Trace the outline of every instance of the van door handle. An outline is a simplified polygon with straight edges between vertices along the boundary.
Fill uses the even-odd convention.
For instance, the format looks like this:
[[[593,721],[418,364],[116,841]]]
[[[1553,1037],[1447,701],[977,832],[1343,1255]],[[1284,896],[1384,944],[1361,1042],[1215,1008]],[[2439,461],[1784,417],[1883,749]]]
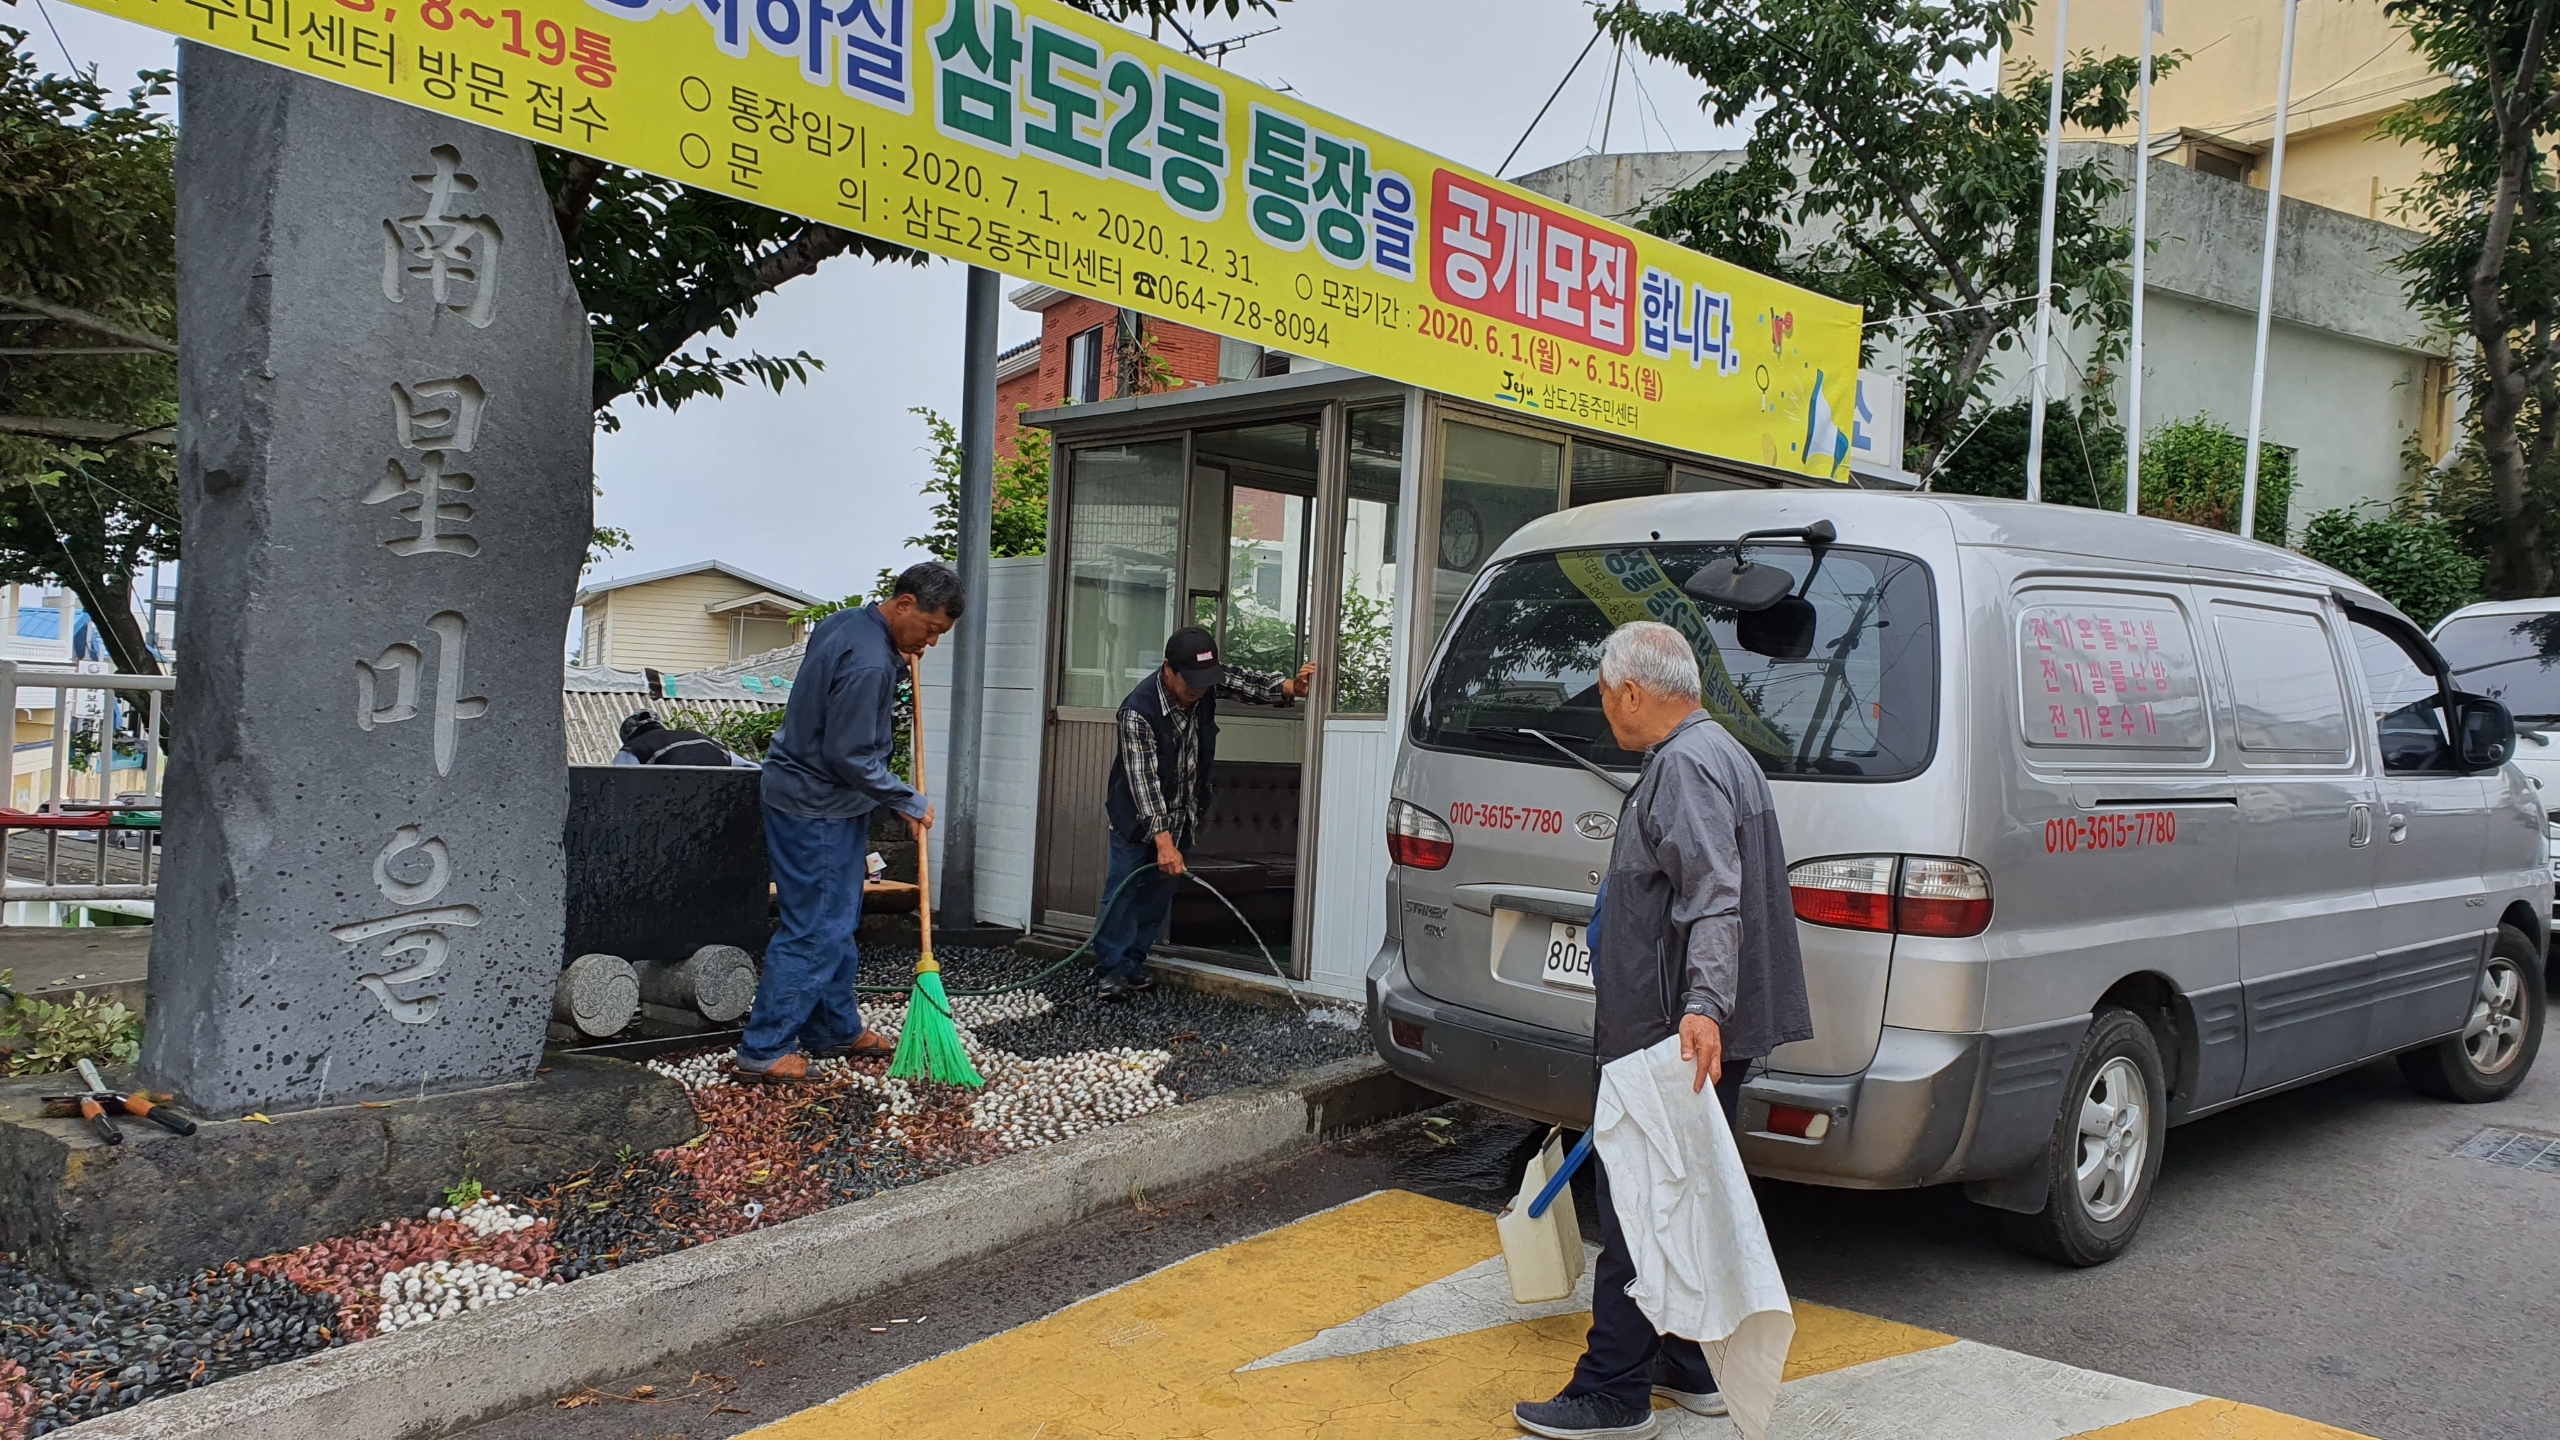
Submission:
[[[2354,803],[2350,811],[2350,848],[2359,848],[2369,845],[2373,839],[2372,806],[2368,803]]]
[[[2388,815],[2388,839],[2393,844],[2403,843],[2408,837],[2409,827],[2409,818],[2406,812],[2393,811]]]

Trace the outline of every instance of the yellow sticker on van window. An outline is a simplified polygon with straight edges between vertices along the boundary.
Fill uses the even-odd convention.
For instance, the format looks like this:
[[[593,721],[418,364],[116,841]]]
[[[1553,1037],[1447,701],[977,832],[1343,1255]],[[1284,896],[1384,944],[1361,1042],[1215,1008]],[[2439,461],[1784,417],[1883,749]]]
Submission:
[[[1708,621],[1685,592],[1672,584],[1648,550],[1565,551],[1555,556],[1559,570],[1617,626],[1648,619],[1670,625],[1687,639],[1700,659],[1702,706],[1748,748],[1771,755],[1789,755],[1794,746],[1755,710],[1727,670]]]

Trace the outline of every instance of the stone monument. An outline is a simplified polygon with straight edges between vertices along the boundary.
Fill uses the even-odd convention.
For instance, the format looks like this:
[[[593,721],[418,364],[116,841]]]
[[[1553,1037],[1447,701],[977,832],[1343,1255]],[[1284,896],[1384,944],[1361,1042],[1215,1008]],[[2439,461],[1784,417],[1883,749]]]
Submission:
[[[534,1074],[562,965],[566,784],[561,693],[562,634],[591,526],[591,340],[529,143],[192,44],[183,47],[178,236],[181,409],[177,438],[187,545],[167,811],[168,861],[159,885],[142,1068],[152,1080],[214,1117],[424,1093]]]

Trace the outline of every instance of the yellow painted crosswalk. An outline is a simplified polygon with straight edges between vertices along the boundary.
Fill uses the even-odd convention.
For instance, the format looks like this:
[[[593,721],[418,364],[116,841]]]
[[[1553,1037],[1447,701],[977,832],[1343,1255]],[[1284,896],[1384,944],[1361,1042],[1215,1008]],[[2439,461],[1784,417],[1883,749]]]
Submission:
[[[756,1432],[769,1440],[843,1440],[887,1434],[906,1440],[1368,1440],[1498,1440],[1519,1434],[1508,1418],[1513,1402],[1555,1394],[1579,1357],[1588,1315],[1562,1304],[1529,1310],[1510,1304],[1488,1216],[1406,1192],[1386,1191],[1181,1262],[1047,1317],[906,1370]],[[2065,1440],[2310,1440],[2350,1433],[2252,1407],[2076,1368],[1888,1320],[1802,1303],[1773,1436],[1836,1440]],[[1665,1437],[1732,1437],[1731,1423],[1663,1411]]]

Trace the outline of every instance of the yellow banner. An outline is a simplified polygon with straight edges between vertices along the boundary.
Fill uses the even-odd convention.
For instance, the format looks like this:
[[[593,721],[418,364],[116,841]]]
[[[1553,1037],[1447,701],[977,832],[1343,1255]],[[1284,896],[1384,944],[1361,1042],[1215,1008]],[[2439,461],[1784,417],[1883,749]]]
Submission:
[[[78,0],[88,8],[466,121],[1270,347],[1397,380],[1696,452],[1845,483],[1854,416],[1860,311],[1533,196],[1047,0]]]
[[[1700,658],[1702,706],[1750,749],[1766,754],[1787,755],[1794,745],[1762,717],[1722,664],[1720,648],[1706,619],[1686,593],[1670,582],[1648,550],[1569,551],[1555,557],[1560,570],[1616,627],[1644,619],[1670,625],[1687,639]]]

